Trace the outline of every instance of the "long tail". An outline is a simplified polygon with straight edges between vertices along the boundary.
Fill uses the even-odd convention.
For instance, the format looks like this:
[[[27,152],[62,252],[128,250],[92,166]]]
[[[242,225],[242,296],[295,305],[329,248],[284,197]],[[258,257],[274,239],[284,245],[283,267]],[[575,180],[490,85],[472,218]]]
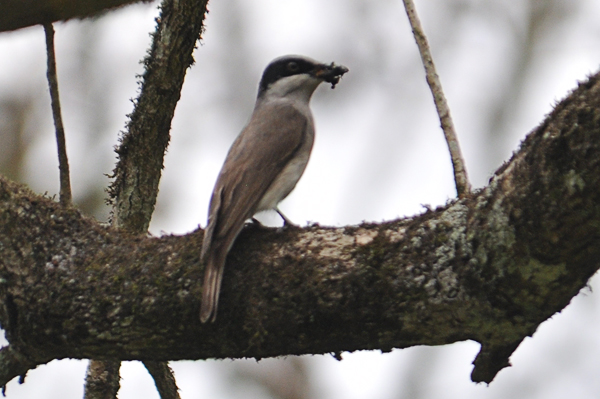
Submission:
[[[209,321],[214,322],[217,314],[218,302],[226,258],[226,252],[223,257],[221,254],[210,253],[207,257],[206,261],[200,313],[200,319],[202,323]]]

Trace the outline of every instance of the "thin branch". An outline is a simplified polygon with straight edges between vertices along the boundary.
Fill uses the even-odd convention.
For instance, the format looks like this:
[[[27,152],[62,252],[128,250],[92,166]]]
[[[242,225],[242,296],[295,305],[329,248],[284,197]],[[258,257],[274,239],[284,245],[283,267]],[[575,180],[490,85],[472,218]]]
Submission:
[[[167,362],[151,361],[148,360],[143,362],[144,365],[153,378],[155,382],[156,387],[161,399],[180,399],[180,397],[172,369],[169,367]]]
[[[54,45],[54,30],[51,23],[46,23],[44,26],[46,40],[47,60],[47,77],[50,91],[52,112],[54,121],[56,135],[59,163],[60,185],[60,202],[64,207],[72,202],[68,159],[66,149],[66,144],[60,104]]]
[[[448,105],[437,73],[434,64],[427,40],[416,12],[414,4],[412,0],[403,0],[405,7],[426,73],[426,79],[432,93],[441,124],[449,150],[453,166],[455,182],[458,196],[462,198],[469,194],[471,189],[467,174],[465,163],[463,159]]]

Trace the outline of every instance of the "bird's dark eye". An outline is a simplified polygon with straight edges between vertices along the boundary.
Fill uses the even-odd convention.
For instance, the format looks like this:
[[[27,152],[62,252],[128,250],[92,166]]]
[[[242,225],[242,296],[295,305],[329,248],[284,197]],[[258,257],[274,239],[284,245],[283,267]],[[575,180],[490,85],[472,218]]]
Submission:
[[[299,69],[299,65],[295,62],[292,61],[287,64],[287,69],[291,72],[297,72]]]

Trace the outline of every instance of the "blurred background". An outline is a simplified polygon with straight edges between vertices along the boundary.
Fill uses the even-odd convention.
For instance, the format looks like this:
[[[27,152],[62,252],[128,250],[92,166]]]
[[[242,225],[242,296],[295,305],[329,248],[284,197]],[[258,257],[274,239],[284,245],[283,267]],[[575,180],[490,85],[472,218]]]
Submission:
[[[335,91],[322,84],[312,101],[317,128],[315,147],[306,174],[280,209],[296,223],[316,222],[336,226],[386,220],[418,214],[428,205],[439,206],[455,196],[451,163],[401,0],[287,0],[223,0],[211,2],[202,43],[195,52],[196,64],[189,70],[172,126],[172,136],[151,229],[151,234],[184,234],[205,223],[210,193],[226,152],[251,113],[261,72],[272,58],[293,52],[351,68]],[[480,188],[561,98],[600,66],[600,2],[593,0],[416,0],[453,116],[473,185]],[[541,325],[533,337],[524,341],[511,358],[513,367],[502,370],[490,386],[473,384],[469,377],[479,345],[469,341],[441,347],[416,347],[383,354],[377,351],[344,353],[342,362],[330,356],[289,357],[285,359],[172,362],[182,398],[380,399],[405,398],[597,398],[600,394],[600,336],[599,297],[591,292],[599,283],[596,276],[564,311]],[[85,212],[104,222],[108,216],[105,190],[116,159],[113,151],[138,91],[136,74],[142,73],[141,61],[149,45],[158,3],[127,7],[96,18],[55,25],[59,81],[75,204]],[[58,165],[46,78],[43,28],[39,26],[0,35],[0,173],[30,186],[34,191],[51,195],[58,193]],[[7,398],[82,398],[86,360],[60,360],[30,371],[23,386],[14,381],[7,385]],[[123,363],[120,398],[159,398],[151,379],[140,362]],[[275,215],[265,214],[261,220],[273,224],[281,223]]]

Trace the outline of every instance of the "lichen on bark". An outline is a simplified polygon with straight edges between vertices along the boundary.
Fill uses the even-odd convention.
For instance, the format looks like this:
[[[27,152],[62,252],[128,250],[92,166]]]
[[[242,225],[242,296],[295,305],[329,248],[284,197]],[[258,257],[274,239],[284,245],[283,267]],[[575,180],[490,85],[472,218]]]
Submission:
[[[0,321],[10,343],[10,349],[0,351],[0,382],[7,382],[15,372],[58,357],[157,360],[256,357],[378,349],[384,351],[416,345],[439,345],[472,338],[483,345],[472,376],[475,381],[489,381],[507,364],[511,352],[545,320],[565,307],[599,267],[600,237],[596,234],[600,221],[600,138],[600,82],[597,74],[574,90],[522,144],[511,160],[496,173],[487,186],[465,198],[406,219],[333,228],[316,225],[284,231],[246,227],[229,255],[222,293],[219,318],[215,324],[201,325],[198,315],[202,269],[198,256],[202,234],[201,229],[182,236],[149,237],[111,229],[7,180],[0,178]],[[5,373],[2,366],[18,364],[11,371]]]

